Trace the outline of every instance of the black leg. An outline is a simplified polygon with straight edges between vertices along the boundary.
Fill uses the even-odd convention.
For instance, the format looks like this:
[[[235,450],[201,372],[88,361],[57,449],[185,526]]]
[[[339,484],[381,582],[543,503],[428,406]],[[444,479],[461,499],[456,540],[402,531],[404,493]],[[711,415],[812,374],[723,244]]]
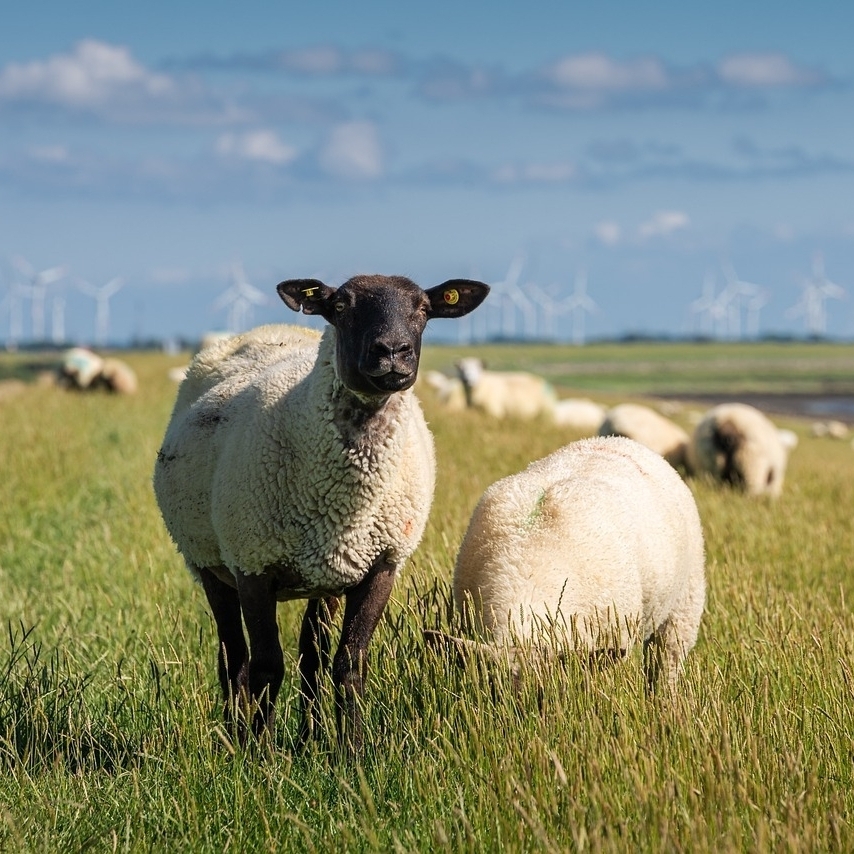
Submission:
[[[302,726],[299,740],[304,744],[309,738],[318,734],[320,720],[318,678],[320,672],[329,668],[330,648],[330,625],[338,609],[339,600],[333,596],[323,600],[319,599],[309,600],[302,623],[299,641],[302,707]]]
[[[277,602],[270,579],[262,575],[238,573],[237,581],[240,604],[249,639],[250,654],[246,683],[248,691],[248,699],[252,709],[252,730],[258,736],[272,726],[274,705],[284,677],[284,657],[279,638],[276,614]]]
[[[219,644],[218,661],[218,672],[225,708],[226,721],[230,724],[233,718],[234,704],[236,699],[241,693],[245,684],[248,659],[248,651],[243,629],[240,604],[237,589],[228,585],[208,569],[197,569],[198,573],[216,624]]]
[[[336,706],[339,740],[342,745],[353,752],[361,750],[363,738],[360,704],[367,671],[367,648],[391,593],[395,576],[396,566],[380,560],[359,584],[347,591],[341,640],[333,662],[332,676],[336,691]]]

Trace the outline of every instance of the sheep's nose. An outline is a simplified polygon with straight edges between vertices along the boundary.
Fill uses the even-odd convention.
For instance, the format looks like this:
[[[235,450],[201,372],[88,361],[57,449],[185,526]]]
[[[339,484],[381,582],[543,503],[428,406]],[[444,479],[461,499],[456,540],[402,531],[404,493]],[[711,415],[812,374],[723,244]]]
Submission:
[[[411,354],[413,350],[412,345],[408,342],[389,343],[382,341],[376,341],[371,345],[370,354],[376,358],[388,358],[393,360],[398,357],[405,357]]]

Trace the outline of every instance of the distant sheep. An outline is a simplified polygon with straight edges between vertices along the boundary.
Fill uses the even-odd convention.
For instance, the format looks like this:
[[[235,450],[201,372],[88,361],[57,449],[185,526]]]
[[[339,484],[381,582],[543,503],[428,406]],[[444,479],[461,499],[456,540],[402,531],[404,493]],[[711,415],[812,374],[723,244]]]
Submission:
[[[99,375],[94,383],[113,393],[126,395],[135,394],[138,389],[138,383],[136,375],[132,368],[125,362],[114,358],[105,358]]]
[[[849,432],[848,425],[841,421],[835,420],[821,421],[814,422],[811,426],[811,434],[815,437],[824,437],[843,440],[848,438]]]
[[[654,689],[662,666],[669,686],[674,686],[686,655],[696,642],[705,601],[704,545],[701,524],[693,496],[679,475],[660,455],[624,437],[595,437],[572,443],[487,488],[475,509],[457,557],[453,582],[453,599],[469,630],[483,629],[491,643],[475,645],[487,649],[528,642],[529,646],[510,646],[513,656],[567,648],[624,655],[636,642],[643,641],[647,684]]]
[[[707,474],[752,496],[766,495],[777,498],[782,492],[789,451],[778,428],[758,409],[744,403],[724,403],[710,409],[697,425],[690,440],[686,457],[689,471],[694,474]]]
[[[552,418],[555,424],[562,427],[567,427],[589,435],[596,435],[605,417],[606,409],[602,405],[586,399],[570,399],[560,399],[555,402],[552,412]]]
[[[138,386],[137,377],[132,368],[123,361],[110,357],[104,358],[85,348],[75,347],[65,352],[58,373],[58,384],[76,390],[103,390],[124,395],[136,393]]]
[[[545,379],[529,372],[510,372],[486,370],[481,359],[474,357],[467,357],[459,360],[456,367],[465,389],[468,405],[497,418],[533,419],[543,415],[551,416],[556,400],[554,389]]]
[[[336,289],[312,278],[280,282],[277,293],[291,310],[321,315],[329,324],[323,334],[300,327],[271,324],[200,350],[181,386],[155,467],[154,488],[164,521],[193,575],[201,582],[214,616],[219,638],[219,676],[228,719],[246,701],[253,710],[251,727],[259,735],[269,726],[285,670],[276,617],[276,600],[309,599],[299,640],[303,724],[302,739],[312,734],[319,723],[318,673],[329,665],[330,641],[326,610],[334,616],[340,595],[347,596],[341,638],[332,666],[339,736],[343,744],[357,749],[362,741],[361,697],[367,672],[367,648],[390,594],[397,571],[415,549],[423,533],[433,497],[435,461],[432,439],[412,388],[417,378],[423,331],[430,318],[459,318],[476,308],[488,293],[488,285],[466,280],[452,280],[425,291],[405,277],[355,276]]]
[[[61,384],[71,388],[83,390],[90,388],[100,375],[103,365],[103,359],[92,351],[82,347],[75,347],[65,351],[58,372],[58,379]]]
[[[424,373],[423,381],[420,385],[424,388],[429,389],[429,393],[443,409],[449,412],[458,412],[467,408],[466,394],[464,385],[458,377],[452,377],[435,370],[429,370]]]
[[[622,403],[608,410],[598,431],[599,436],[623,436],[639,442],[662,456],[674,467],[684,467],[689,435],[684,429],[648,406],[632,403]]]

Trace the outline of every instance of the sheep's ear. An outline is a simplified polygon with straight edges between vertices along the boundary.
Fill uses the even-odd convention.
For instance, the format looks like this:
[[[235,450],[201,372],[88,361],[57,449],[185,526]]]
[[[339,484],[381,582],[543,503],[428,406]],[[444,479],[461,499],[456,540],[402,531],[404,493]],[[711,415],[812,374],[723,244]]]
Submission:
[[[277,292],[288,307],[297,312],[301,311],[306,314],[318,314],[325,315],[328,299],[337,290],[316,279],[296,279],[284,281],[277,285]]]
[[[480,305],[486,297],[490,289],[488,285],[478,281],[463,279],[451,279],[426,291],[430,302],[430,318],[456,318],[466,315]]]

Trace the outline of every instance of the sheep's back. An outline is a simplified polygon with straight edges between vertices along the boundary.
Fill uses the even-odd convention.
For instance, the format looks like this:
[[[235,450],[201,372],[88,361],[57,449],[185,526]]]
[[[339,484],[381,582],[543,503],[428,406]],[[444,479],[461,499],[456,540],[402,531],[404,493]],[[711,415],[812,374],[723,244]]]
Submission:
[[[657,454],[627,439],[613,438],[575,442],[490,487],[478,504],[460,550],[455,570],[454,595],[459,608],[470,598],[477,615],[499,640],[511,635],[531,636],[540,621],[551,622],[559,613],[558,626],[574,619],[579,631],[587,620],[588,632],[580,632],[588,646],[601,646],[597,626],[621,634],[621,644],[626,645],[625,624],[616,625],[614,615],[639,622],[645,635],[661,621],[684,590],[703,570],[702,531],[693,498],[675,471]]]
[[[609,409],[598,431],[600,436],[615,435],[633,439],[664,457],[672,465],[683,465],[689,438],[688,433],[678,425],[649,407],[638,404],[624,403]]]

